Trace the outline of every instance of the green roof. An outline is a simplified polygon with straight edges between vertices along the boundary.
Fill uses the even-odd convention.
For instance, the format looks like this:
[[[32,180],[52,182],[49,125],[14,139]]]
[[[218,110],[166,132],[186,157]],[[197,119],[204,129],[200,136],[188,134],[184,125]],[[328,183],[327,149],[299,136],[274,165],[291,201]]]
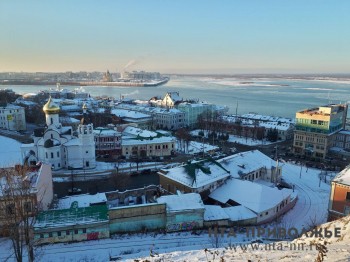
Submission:
[[[207,158],[202,160],[198,162],[190,163],[184,166],[184,168],[187,174],[193,179],[192,184],[195,182],[196,182],[196,169],[200,169],[203,173],[210,175],[211,173],[210,167],[205,167],[204,165],[209,162],[218,166],[228,173],[231,173],[226,169],[219,163],[212,158],[210,157]]]
[[[67,225],[86,224],[99,222],[108,220],[108,210],[106,205],[96,205],[82,208],[76,207],[75,208],[73,204],[72,207],[68,209],[55,210],[51,210],[45,211],[39,213],[36,218],[36,222],[34,226],[35,228],[52,227],[59,227]]]

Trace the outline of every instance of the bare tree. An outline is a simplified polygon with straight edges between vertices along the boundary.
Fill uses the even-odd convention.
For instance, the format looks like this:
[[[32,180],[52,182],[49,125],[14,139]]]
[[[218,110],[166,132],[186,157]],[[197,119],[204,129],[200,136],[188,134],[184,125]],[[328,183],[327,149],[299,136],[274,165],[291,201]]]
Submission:
[[[175,134],[175,135],[179,141],[181,150],[185,153],[187,147],[187,151],[188,153],[188,148],[191,138],[190,134],[188,130],[184,128],[180,128]]]
[[[19,262],[23,261],[25,251],[27,251],[28,261],[34,261],[34,251],[33,226],[38,209],[37,197],[34,191],[32,193],[30,170],[25,166],[17,166],[14,168],[0,169],[0,223],[2,231],[2,234],[8,236],[12,243],[13,251],[17,261]]]

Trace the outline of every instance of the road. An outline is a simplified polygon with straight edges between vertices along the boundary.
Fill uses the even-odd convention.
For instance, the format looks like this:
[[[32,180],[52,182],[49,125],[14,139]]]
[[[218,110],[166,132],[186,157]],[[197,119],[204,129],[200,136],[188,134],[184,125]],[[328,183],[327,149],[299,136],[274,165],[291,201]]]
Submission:
[[[287,163],[282,166],[282,176],[287,183],[294,185],[298,193],[298,199],[295,207],[284,216],[281,223],[287,226],[293,226],[299,229],[305,228],[309,228],[313,225],[323,223],[327,221],[327,213],[330,189],[329,180],[326,184],[322,178],[321,183],[318,175],[322,170],[307,168]],[[301,170],[301,176],[299,175]]]

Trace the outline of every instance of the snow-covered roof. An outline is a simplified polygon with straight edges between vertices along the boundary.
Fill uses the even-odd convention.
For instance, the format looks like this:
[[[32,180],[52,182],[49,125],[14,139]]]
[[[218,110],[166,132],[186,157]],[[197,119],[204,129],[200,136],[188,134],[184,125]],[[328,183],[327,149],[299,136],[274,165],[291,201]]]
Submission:
[[[176,141],[175,137],[162,137],[149,139],[147,138],[139,139],[141,138],[128,138],[123,136],[122,139],[122,146],[137,145],[153,144],[166,143],[174,142]]]
[[[232,200],[256,213],[260,213],[266,210],[273,208],[279,204],[291,195],[293,191],[289,189],[284,188],[280,190],[276,188],[272,188],[249,181],[237,179],[229,179],[225,184],[221,186],[210,194],[210,198],[218,201],[222,203],[227,203],[227,201]]]
[[[73,138],[75,139],[72,139],[65,143],[63,143],[63,145],[68,146],[78,146],[82,145],[80,140],[77,138]]]
[[[79,120],[75,118],[69,117],[63,116],[65,117],[61,117],[59,118],[61,123],[73,123],[71,124],[75,123],[79,123],[80,122]]]
[[[247,115],[238,116],[232,115],[233,116],[229,115],[230,116],[223,116],[222,119],[228,122],[234,123],[232,122],[240,121],[243,125],[252,126],[256,125],[261,127],[265,127],[267,129],[272,129],[276,128],[278,130],[285,131],[289,129],[294,127],[294,125],[292,121],[288,121],[288,119],[283,119],[278,117],[262,116],[259,115],[254,117],[243,117]],[[282,119],[282,121],[279,120]]]
[[[157,203],[165,203],[167,207],[167,211],[172,212],[191,210],[200,209],[204,209],[204,205],[201,198],[199,194],[195,193],[191,193],[187,194],[173,195],[162,196],[157,199]]]
[[[108,211],[106,205],[93,205],[95,206],[73,208],[58,210],[50,210],[41,212],[37,215],[35,224],[33,229],[38,230],[42,228],[52,228],[65,227],[74,225],[78,225],[91,224],[99,222],[104,222],[108,223]]]
[[[157,107],[145,105],[139,105],[125,104],[123,103],[118,105],[117,104],[116,108],[121,109],[128,110],[132,110],[138,112],[139,112],[150,115],[151,114],[165,114],[169,115],[180,114],[184,114],[183,112],[177,109],[171,108],[173,109],[168,109]]]
[[[135,111],[130,110],[118,109],[113,109],[112,111],[111,109],[111,114],[113,114],[119,117],[123,118],[136,119],[151,118],[150,115],[149,115]]]
[[[215,105],[204,103],[195,103],[183,102],[179,104],[179,108],[184,107],[207,107],[211,108]]]
[[[240,116],[240,118],[244,118],[256,120],[266,121],[270,121],[274,122],[275,121],[283,123],[294,123],[294,120],[289,118],[279,117],[275,116],[271,116],[261,115],[253,113],[247,113],[249,114],[244,114]]]
[[[255,218],[258,216],[253,212],[247,208],[243,206],[235,206],[231,207],[223,208],[223,210],[227,215],[228,216],[230,221],[237,221]]]
[[[121,133],[116,131],[112,129],[105,128],[99,127],[97,127],[97,128],[93,130],[93,134],[96,136],[120,136],[121,134]]]
[[[165,95],[168,95],[174,102],[181,101],[182,101],[182,99],[179,95],[179,92],[169,92]]]
[[[276,128],[278,130],[285,131],[293,127],[292,126],[290,123],[268,122],[261,122],[260,121],[259,126],[264,127],[268,129],[272,129]]]
[[[230,171],[232,177],[238,178],[243,175],[248,174],[261,168],[266,167],[268,170],[276,166],[276,161],[270,158],[258,150],[253,150],[225,157],[217,161],[223,166],[223,167]]]
[[[123,131],[123,135],[129,135],[137,137],[141,137],[145,138],[156,137],[158,136],[158,133],[148,130],[138,128],[130,126],[127,126]]]
[[[25,105],[29,106],[33,106],[38,104],[36,103],[28,100],[18,99],[14,102],[16,103]]]
[[[219,180],[226,178],[230,176],[229,172],[222,167],[218,162],[209,160],[202,160],[200,161],[194,161],[190,164],[187,164],[169,169],[163,169],[158,173],[161,175],[177,182],[191,188],[199,188],[213,183]],[[189,170],[194,170],[195,175],[193,176],[191,175]]]
[[[339,173],[337,174],[333,180],[333,182],[334,182],[347,185],[350,186],[350,165],[349,165]]]
[[[21,146],[24,145],[13,139],[2,136],[0,136],[0,168],[11,167],[15,165],[16,164],[22,163],[21,156]],[[34,144],[30,144],[31,146]]]
[[[94,195],[86,194],[65,197],[58,200],[58,209],[66,209],[71,208],[73,202],[78,202],[78,206],[81,207],[87,207],[94,204],[102,203],[106,203],[107,201],[106,194],[104,193],[98,193]]]
[[[229,217],[222,207],[215,205],[205,205],[204,220],[205,221],[212,221],[229,219]]]
[[[13,104],[6,104],[8,105],[4,107],[0,107],[0,109],[20,109],[24,108]]]
[[[339,134],[350,135],[350,130],[341,130],[339,133]]]
[[[28,181],[30,184],[30,192],[35,194],[38,190],[38,184],[40,179],[41,181],[41,176],[44,171],[44,175],[46,176],[50,175],[46,172],[51,172],[51,166],[46,164],[41,164],[31,168],[32,169],[27,171],[24,178],[22,176],[13,174],[13,175],[9,177],[10,179],[8,180],[5,175],[0,174],[0,196],[3,196],[4,191],[2,190],[6,190],[7,186],[5,186],[9,183],[13,184],[15,190],[16,186],[16,185],[20,185],[24,181]],[[9,167],[8,170],[12,170],[15,168],[13,167]],[[24,193],[19,191],[18,190],[18,194]]]

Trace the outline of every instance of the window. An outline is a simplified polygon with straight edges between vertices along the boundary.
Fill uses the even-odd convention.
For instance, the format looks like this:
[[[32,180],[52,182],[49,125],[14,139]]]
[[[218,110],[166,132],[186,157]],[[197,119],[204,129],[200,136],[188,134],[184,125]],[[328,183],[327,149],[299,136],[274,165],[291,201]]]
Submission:
[[[86,229],[84,229],[86,228],[82,229],[82,233],[86,233]]]
[[[347,192],[346,196],[346,200],[349,201],[350,201],[350,192]]]
[[[15,205],[14,204],[10,204],[6,206],[6,214],[10,215],[14,214],[15,209]]]
[[[52,232],[49,232],[49,237],[52,237],[53,236]]]
[[[54,158],[54,155],[52,151],[51,154],[51,158]]]
[[[57,150],[57,157],[59,157],[59,152]]]
[[[40,238],[44,238],[44,234],[40,234]]]
[[[75,229],[74,232],[74,234],[78,234],[78,229]]]
[[[265,215],[268,215],[268,212],[266,212]]]
[[[70,231],[68,230],[66,230],[66,235],[70,235]]]
[[[25,202],[24,204],[24,208],[25,212],[31,212],[32,210],[32,203],[30,202]]]
[[[53,118],[52,117],[50,118],[51,124],[53,124]]]
[[[89,167],[89,161],[86,161],[86,167]]]
[[[57,233],[57,236],[61,236],[61,232],[59,230]]]

